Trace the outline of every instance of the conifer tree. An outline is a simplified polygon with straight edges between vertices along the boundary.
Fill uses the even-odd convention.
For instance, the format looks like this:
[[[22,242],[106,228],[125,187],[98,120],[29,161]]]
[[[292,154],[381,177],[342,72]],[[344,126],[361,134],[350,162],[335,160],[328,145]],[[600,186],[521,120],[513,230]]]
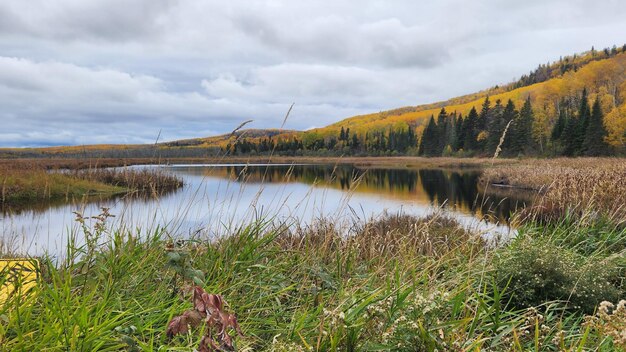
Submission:
[[[582,94],[578,114],[577,125],[574,132],[575,143],[574,144],[574,155],[579,155],[585,153],[584,147],[585,135],[586,135],[590,117],[591,114],[588,100],[588,96],[586,88],[584,88]]]
[[[447,126],[446,129],[446,133],[444,137],[445,141],[444,146],[444,150],[448,145],[453,152],[456,148],[457,142],[457,128],[456,124],[457,124],[456,112],[446,118],[446,122]]]
[[[438,135],[439,136],[438,141],[438,151],[441,155],[446,144],[446,136],[448,133],[447,129],[448,125],[447,118],[448,120],[448,115],[445,109],[446,108],[442,108],[439,114],[437,119]]]
[[[605,140],[608,133],[604,125],[603,115],[600,102],[598,97],[596,97],[589,120],[583,147],[586,156],[597,156],[608,155],[609,147]]]
[[[462,114],[459,114],[456,120],[456,139],[454,149],[455,150],[457,151],[464,148],[465,135],[464,124],[464,118],[463,120]]]
[[[487,132],[488,121],[492,118],[490,117],[491,109],[491,103],[488,95],[484,101],[481,110],[480,114],[478,116],[476,124],[474,133],[476,137],[476,143],[475,148],[482,151],[486,148],[486,140],[478,140],[478,136],[484,131]]]
[[[478,115],[476,110],[473,106],[468,115],[463,122],[463,132],[464,136],[463,145],[463,150],[468,151],[475,150],[477,145],[477,132],[477,125]]]
[[[566,120],[565,109],[561,108],[559,112],[559,116],[554,126],[553,127],[551,134],[551,139],[554,143],[555,142],[561,139],[564,130],[567,122]]]
[[[500,139],[508,121],[503,120],[503,115],[504,109],[501,104],[501,100],[497,100],[495,105],[492,110],[488,115],[487,128],[488,134],[486,144],[486,151],[490,154],[494,153],[499,143]]]
[[[516,137],[515,132],[515,128],[514,124],[518,117],[518,112],[512,100],[509,99],[503,111],[502,116],[502,121],[504,124],[504,128],[506,128],[506,125],[509,125],[509,129],[507,131],[502,148],[504,154],[513,155],[512,148],[513,143],[512,142]],[[504,133],[504,130],[501,131]]]
[[[439,143],[438,138],[438,128],[436,124],[433,116],[431,116],[428,124],[422,136],[419,149],[417,154],[429,157],[432,156],[438,156]]]
[[[528,97],[520,111],[518,119],[515,121],[514,130],[513,152],[518,153],[529,154],[533,150],[532,125],[534,119],[530,97]]]

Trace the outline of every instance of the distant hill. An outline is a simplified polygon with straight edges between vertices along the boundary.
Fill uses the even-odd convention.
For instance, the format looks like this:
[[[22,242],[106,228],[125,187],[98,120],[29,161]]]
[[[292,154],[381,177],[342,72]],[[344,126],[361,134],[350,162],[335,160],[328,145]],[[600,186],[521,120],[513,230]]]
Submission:
[[[274,153],[288,155],[374,155],[417,154],[429,156],[444,155],[491,155],[501,141],[503,155],[601,155],[624,154],[626,147],[626,45],[563,57],[554,62],[540,65],[516,81],[445,101],[350,117],[325,127],[304,131],[269,129],[250,129],[217,136],[165,142],[150,146],[151,153],[171,149],[180,154],[204,155],[208,153],[241,155]],[[58,147],[20,150],[12,149],[0,150],[0,155],[12,155],[22,153],[50,155],[88,153],[114,151],[118,154],[148,153],[145,145],[98,145],[92,146]]]

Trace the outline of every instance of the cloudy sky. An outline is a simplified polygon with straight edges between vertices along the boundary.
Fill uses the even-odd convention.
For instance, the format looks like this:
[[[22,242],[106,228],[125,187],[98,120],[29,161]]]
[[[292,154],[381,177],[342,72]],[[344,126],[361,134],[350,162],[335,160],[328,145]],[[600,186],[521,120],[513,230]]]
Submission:
[[[302,129],[322,126],[352,115],[441,100],[507,82],[539,65],[572,53],[626,43],[626,2],[622,0],[531,0],[351,1],[121,0],[1,0],[0,5],[0,146],[36,146],[103,143],[153,143],[161,130],[161,141],[226,133],[245,120],[253,119],[252,128],[278,128],[291,102],[296,104],[285,128]]]

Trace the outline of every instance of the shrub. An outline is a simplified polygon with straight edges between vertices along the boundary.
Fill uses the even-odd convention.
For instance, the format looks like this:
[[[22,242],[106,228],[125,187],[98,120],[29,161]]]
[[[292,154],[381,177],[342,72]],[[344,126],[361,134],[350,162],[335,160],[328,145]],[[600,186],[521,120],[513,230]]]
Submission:
[[[501,252],[495,263],[495,274],[501,288],[506,287],[506,296],[515,307],[522,308],[538,306],[551,301],[563,301],[567,308],[579,310],[589,313],[593,312],[596,305],[605,300],[618,300],[623,291],[620,276],[624,265],[611,257],[602,259],[594,256],[586,257],[568,248],[561,247],[545,239],[534,239],[526,237],[517,240],[508,248]]]

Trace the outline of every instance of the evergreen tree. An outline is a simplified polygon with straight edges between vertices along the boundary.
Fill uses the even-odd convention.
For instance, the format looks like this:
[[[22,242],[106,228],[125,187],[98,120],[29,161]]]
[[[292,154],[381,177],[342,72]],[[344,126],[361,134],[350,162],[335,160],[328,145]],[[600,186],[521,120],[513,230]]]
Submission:
[[[490,154],[494,153],[499,143],[500,139],[508,121],[505,121],[503,117],[504,108],[502,106],[500,100],[497,100],[495,105],[491,111],[488,116],[487,128],[488,134],[486,144],[486,151]],[[512,104],[510,100],[508,101]]]
[[[358,149],[359,145],[359,142],[358,137],[356,133],[354,133],[352,137],[351,148],[354,149]]]
[[[447,129],[449,125],[447,121],[448,119],[448,115],[445,109],[446,108],[442,108],[438,116],[437,123],[439,140],[438,138],[438,153],[441,154],[446,144],[446,136],[448,133]]]
[[[555,142],[561,139],[564,130],[567,122],[566,120],[565,109],[561,108],[559,112],[559,116],[552,130],[551,135],[551,139],[554,143]]]
[[[463,143],[463,149],[466,151],[471,151],[476,149],[477,143],[477,125],[478,115],[476,110],[473,106],[468,115],[464,120],[463,125],[463,132],[464,136]]]
[[[484,101],[481,110],[480,114],[478,116],[476,124],[474,133],[476,137],[476,144],[475,148],[481,151],[485,150],[487,142],[485,139],[480,138],[482,131],[487,132],[488,121],[492,118],[490,117],[491,109],[491,103],[488,95]]]
[[[586,88],[584,88],[582,94],[578,114],[577,125],[574,132],[575,143],[574,146],[574,155],[580,155],[585,152],[584,147],[584,143],[587,130],[591,113],[588,101],[588,97]]]
[[[515,121],[514,130],[514,138],[512,147],[513,149],[513,153],[522,153],[527,155],[531,153],[533,149],[532,124],[534,119],[530,97],[528,97],[520,111],[518,119]]]
[[[585,137],[583,148],[586,156],[598,156],[607,155],[609,151],[609,147],[605,140],[608,133],[604,125],[603,115],[599,98],[596,98],[595,102],[594,102]]]
[[[461,114],[459,114],[458,118],[457,118],[455,123],[456,127],[456,136],[455,145],[453,149],[457,151],[464,148],[464,143],[465,139],[464,120]]]
[[[444,149],[449,146],[452,151],[456,150],[457,140],[457,122],[456,113],[454,113],[448,117],[446,121],[447,126],[446,129],[446,133],[444,137],[445,141],[444,145]]]
[[[563,155],[568,156],[573,156],[577,153],[578,147],[576,135],[576,131],[579,123],[577,117],[572,117],[567,120],[562,134],[563,146]]]
[[[512,141],[516,139],[514,122],[518,119],[518,112],[514,104],[511,99],[509,99],[503,111],[502,116],[502,120],[505,129],[508,124],[509,128],[505,137],[504,142],[502,146],[503,153],[507,155],[514,155],[514,152],[512,150]],[[501,132],[504,133],[504,128]]]
[[[441,155],[438,152],[439,147],[438,128],[436,124],[433,116],[432,115],[427,126],[423,133],[420,144],[418,152],[419,156],[420,155],[429,157]]]

